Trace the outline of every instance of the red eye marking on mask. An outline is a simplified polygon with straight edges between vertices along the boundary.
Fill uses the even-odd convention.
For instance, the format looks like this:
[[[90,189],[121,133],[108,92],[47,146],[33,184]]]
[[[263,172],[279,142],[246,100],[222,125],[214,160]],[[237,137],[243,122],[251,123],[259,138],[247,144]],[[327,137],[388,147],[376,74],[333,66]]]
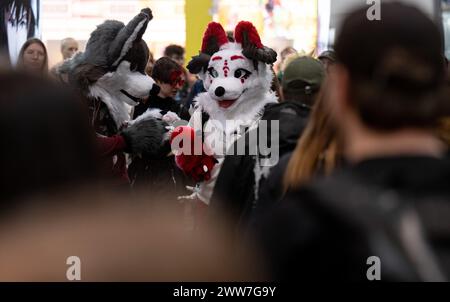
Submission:
[[[245,83],[245,79],[243,78],[241,78],[241,83],[244,84]]]
[[[212,61],[222,60],[222,57],[218,56],[216,56],[212,58]]]
[[[242,56],[238,55],[235,55],[231,56],[231,58],[232,62],[233,60],[242,59],[246,59]]]

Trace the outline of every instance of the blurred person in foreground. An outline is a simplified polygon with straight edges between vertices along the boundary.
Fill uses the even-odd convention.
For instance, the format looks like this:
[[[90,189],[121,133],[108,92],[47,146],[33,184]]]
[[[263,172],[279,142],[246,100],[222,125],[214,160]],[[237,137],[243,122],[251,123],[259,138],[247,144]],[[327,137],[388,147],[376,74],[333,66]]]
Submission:
[[[49,194],[60,190],[64,191],[77,190],[79,185],[92,184],[97,176],[97,161],[94,137],[88,122],[87,113],[83,107],[81,101],[67,90],[50,83],[46,80],[33,75],[11,72],[6,73],[0,72],[0,133],[6,142],[0,152],[1,169],[0,176],[0,215],[21,206],[20,201],[36,194]]]
[[[34,74],[40,76],[48,76],[48,55],[47,50],[43,42],[36,38],[31,38],[24,43],[19,53],[17,64],[17,69],[22,71],[28,73]]]
[[[16,282],[31,281],[61,282],[70,281],[79,276],[81,282],[128,282],[132,281],[149,282],[201,282],[262,281],[266,278],[261,258],[248,242],[238,241],[229,234],[221,222],[210,223],[194,230],[188,227],[189,224],[184,213],[168,205],[167,200],[154,195],[150,204],[148,195],[138,195],[132,198],[128,195],[85,191],[79,192],[63,193],[43,198],[36,196],[28,200],[30,205],[7,220],[0,221],[0,243],[2,247],[0,251],[0,281]],[[81,264],[78,276],[74,263],[69,256],[77,256]]]
[[[220,224],[208,224],[194,232],[186,214],[173,207],[168,207],[164,197],[135,194],[136,199],[131,199],[129,194],[106,191],[104,186],[98,186],[98,159],[96,142],[87,118],[87,110],[69,90],[32,75],[0,72],[0,134],[5,142],[0,151],[0,220],[0,281],[69,281],[72,276],[68,262],[69,256],[77,256],[81,262],[81,281],[252,281],[264,279],[263,270],[257,256],[248,244],[242,245],[229,236]]]
[[[445,145],[436,137],[433,129],[439,118],[449,113],[448,100],[446,95],[442,39],[437,26],[416,8],[398,3],[382,3],[383,19],[372,23],[366,19],[366,7],[355,11],[345,19],[335,46],[338,62],[331,71],[328,104],[331,110],[332,119],[343,145],[343,154],[348,165],[337,170],[326,178],[320,178],[291,192],[258,220],[255,230],[267,257],[273,280],[318,280],[365,281],[374,276],[367,264],[372,255],[381,260],[381,272],[376,273],[382,281],[440,281],[448,278],[450,271],[450,229],[448,225],[450,202],[450,163]],[[378,43],[368,43],[369,39]]]
[[[441,119],[437,127],[437,131],[438,135],[447,145],[450,149],[450,116],[448,116]],[[448,99],[450,99],[450,66],[449,62],[447,58],[445,58],[446,65],[447,69],[447,85],[449,88],[448,95]]]

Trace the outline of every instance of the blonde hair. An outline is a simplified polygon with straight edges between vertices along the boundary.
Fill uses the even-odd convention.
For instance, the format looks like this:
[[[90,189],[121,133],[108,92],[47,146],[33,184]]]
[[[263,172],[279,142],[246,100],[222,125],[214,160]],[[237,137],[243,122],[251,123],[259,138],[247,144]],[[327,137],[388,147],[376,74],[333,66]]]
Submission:
[[[440,120],[438,126],[436,130],[437,132],[437,134],[442,141],[450,148],[450,116]]]

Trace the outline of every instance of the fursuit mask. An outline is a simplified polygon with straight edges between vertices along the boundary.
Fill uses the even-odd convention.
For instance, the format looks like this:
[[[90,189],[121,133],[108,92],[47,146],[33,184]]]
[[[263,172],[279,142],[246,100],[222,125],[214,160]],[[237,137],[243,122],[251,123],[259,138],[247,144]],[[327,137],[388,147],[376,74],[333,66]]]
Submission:
[[[258,32],[251,22],[241,21],[236,27],[234,32],[235,42],[229,42],[225,31],[219,23],[211,22],[208,26],[203,38],[201,51],[199,55],[192,58],[187,67],[191,73],[198,74],[203,81],[205,87],[211,99],[216,101],[219,108],[223,109],[234,108],[238,107],[240,103],[249,98],[255,97],[261,92],[265,92],[269,90],[272,79],[272,72],[269,65],[276,61],[277,55],[275,51],[262,45]]]

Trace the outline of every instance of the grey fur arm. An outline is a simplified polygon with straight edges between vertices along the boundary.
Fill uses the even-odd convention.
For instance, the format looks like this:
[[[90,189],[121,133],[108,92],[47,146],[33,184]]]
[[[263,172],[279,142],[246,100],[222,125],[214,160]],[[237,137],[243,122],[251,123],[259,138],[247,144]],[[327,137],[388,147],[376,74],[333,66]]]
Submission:
[[[146,118],[131,124],[120,133],[124,138],[127,145],[126,152],[135,155],[141,155],[147,157],[157,156],[161,154],[167,136],[166,123],[161,120],[154,118]]]

